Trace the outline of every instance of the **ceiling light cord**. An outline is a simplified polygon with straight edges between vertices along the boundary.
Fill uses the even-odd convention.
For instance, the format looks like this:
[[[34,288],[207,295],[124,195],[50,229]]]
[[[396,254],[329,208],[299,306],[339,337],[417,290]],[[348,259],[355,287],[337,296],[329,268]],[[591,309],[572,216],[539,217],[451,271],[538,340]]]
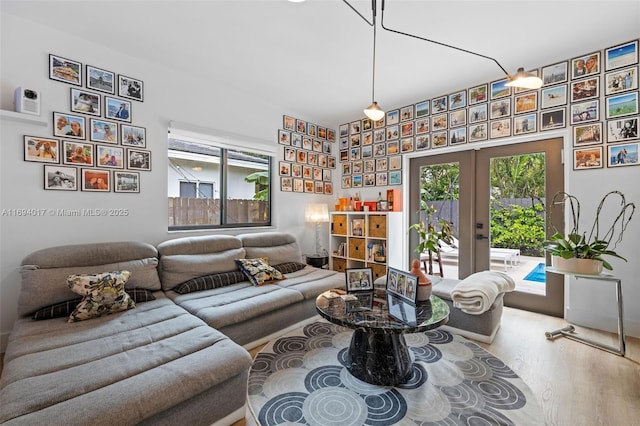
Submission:
[[[372,103],[375,102],[375,85],[376,63],[376,6],[376,0],[372,0],[373,14],[373,52],[372,75]]]

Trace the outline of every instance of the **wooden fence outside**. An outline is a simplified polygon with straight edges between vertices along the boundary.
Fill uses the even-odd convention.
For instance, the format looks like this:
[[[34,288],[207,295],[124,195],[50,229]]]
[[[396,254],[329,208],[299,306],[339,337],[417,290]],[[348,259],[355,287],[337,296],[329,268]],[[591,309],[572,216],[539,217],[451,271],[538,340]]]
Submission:
[[[220,199],[176,197],[169,197],[168,202],[168,214],[169,226],[220,225]],[[242,223],[264,223],[268,222],[268,201],[255,200],[236,199],[234,200],[227,200],[227,224]]]

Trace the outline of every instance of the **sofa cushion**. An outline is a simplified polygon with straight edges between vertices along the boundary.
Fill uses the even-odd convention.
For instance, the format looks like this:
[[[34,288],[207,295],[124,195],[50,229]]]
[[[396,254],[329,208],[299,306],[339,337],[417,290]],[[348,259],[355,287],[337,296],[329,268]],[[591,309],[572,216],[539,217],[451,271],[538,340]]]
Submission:
[[[265,259],[261,258],[254,259],[236,259],[235,262],[247,278],[253,285],[258,286],[276,281],[285,279],[281,272],[269,265]]]
[[[246,278],[245,274],[241,271],[233,271],[207,275],[189,280],[173,288],[173,291],[180,294],[185,294],[198,291],[208,290],[226,286],[240,282],[245,280]]]
[[[85,275],[72,275],[67,278],[68,286],[76,293],[84,296],[82,300],[76,307],[69,317],[69,322],[81,321],[130,309],[135,308],[135,303],[124,290],[124,286],[130,275],[130,271],[117,271],[99,274]]]
[[[307,265],[303,263],[299,262],[287,262],[279,264],[273,265],[273,268],[277,270],[283,274],[288,274],[296,272],[301,270],[305,268]]]
[[[236,236],[241,240],[243,246],[246,251],[246,258],[268,258],[270,264],[274,265],[289,262],[303,262],[301,250],[294,235],[283,232],[262,232],[253,234],[244,234]]]

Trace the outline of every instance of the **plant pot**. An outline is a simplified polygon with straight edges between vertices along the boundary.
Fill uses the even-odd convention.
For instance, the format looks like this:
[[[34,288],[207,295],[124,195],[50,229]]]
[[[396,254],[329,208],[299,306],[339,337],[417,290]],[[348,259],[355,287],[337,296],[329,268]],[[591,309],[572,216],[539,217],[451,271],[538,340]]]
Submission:
[[[573,258],[565,259],[559,256],[551,256],[551,263],[552,267],[561,272],[569,273],[582,274],[596,275],[601,273],[603,268],[603,262],[595,259],[589,259]]]

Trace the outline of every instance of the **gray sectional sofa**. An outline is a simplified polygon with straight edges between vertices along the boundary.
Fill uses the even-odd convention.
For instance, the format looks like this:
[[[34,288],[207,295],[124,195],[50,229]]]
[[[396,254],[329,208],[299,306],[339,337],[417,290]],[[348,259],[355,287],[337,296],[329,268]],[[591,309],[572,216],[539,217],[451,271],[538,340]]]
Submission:
[[[329,288],[344,288],[344,275],[303,265],[300,247],[292,234],[267,232],[237,236],[210,236],[173,239],[155,246],[138,242],[115,242],[53,247],[34,252],[23,259],[22,284],[18,307],[19,318],[10,334],[0,384],[0,423],[11,425],[57,424],[80,425],[186,424],[191,425],[229,424],[244,417],[248,371],[252,360],[246,349],[289,326],[315,315],[315,297]],[[109,315],[68,324],[68,311],[79,301],[66,284],[66,276],[73,274],[93,274],[121,270],[132,272],[124,288],[136,302],[135,308]],[[286,279],[268,285],[254,286],[246,280],[223,282],[216,277],[238,271],[234,259],[266,257],[270,264],[301,264],[292,272],[285,272]],[[189,292],[176,286],[196,281],[197,286],[207,282],[210,288]],[[55,311],[62,316],[36,321],[33,316],[47,317]]]

